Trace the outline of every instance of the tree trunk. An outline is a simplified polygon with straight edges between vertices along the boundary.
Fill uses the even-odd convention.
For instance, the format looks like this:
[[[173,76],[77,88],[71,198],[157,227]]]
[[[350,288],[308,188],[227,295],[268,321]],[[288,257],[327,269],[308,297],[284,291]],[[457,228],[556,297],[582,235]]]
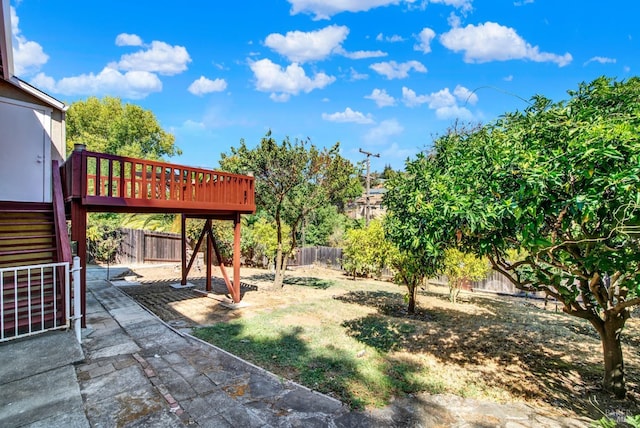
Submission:
[[[273,286],[274,290],[279,290],[283,288],[284,282],[284,260],[283,253],[281,245],[278,245],[275,261],[275,274]]]
[[[615,315],[607,314],[605,321],[599,320],[596,322],[592,321],[592,323],[600,335],[603,348],[604,364],[604,371],[603,388],[608,391],[613,393],[617,398],[622,399],[626,397],[626,390],[624,376],[624,366],[620,335],[625,322],[624,314]]]
[[[408,313],[413,314],[415,313],[416,301],[416,294],[417,288],[414,284],[414,286],[409,287],[409,291],[408,296],[409,296],[408,307]]]

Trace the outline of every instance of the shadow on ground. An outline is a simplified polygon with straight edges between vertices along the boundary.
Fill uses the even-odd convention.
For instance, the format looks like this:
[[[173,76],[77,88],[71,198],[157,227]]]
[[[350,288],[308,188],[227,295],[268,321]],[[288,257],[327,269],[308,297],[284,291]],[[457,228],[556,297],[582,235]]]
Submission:
[[[541,318],[536,322],[534,317],[526,318],[500,307],[509,303],[475,298],[472,303],[482,309],[479,313],[469,313],[453,308],[417,309],[416,314],[408,314],[402,296],[397,293],[378,291],[353,291],[334,298],[341,301],[376,308],[376,313],[343,322],[347,333],[356,339],[385,353],[392,351],[430,354],[444,363],[458,365],[476,371],[487,385],[509,390],[514,396],[544,401],[553,407],[569,409],[579,414],[597,418],[601,416],[589,402],[589,398],[600,397],[602,402],[609,396],[601,390],[602,366],[593,362],[600,359],[599,341],[582,329],[564,315],[535,308]],[[592,351],[587,355],[578,354],[552,330],[559,327],[571,331],[577,328],[584,339],[593,341]],[[413,368],[396,362],[392,365],[401,372],[398,376],[410,379]],[[627,375],[630,389],[636,386],[635,379]],[[519,378],[526,382],[513,382]],[[492,372],[487,367],[497,367]],[[635,405],[631,402],[622,405]]]
[[[327,289],[336,284],[335,281],[316,277],[307,277],[285,276],[284,281],[284,285],[294,285],[319,289]],[[261,274],[256,274],[246,277],[247,281],[251,282],[270,283],[274,281],[275,273],[259,273]]]

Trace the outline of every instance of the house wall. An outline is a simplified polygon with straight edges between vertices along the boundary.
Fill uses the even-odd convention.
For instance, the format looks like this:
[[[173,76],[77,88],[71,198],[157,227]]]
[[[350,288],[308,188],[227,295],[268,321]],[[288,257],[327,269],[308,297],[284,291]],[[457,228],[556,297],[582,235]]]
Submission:
[[[30,94],[23,91],[14,85],[1,79],[0,80],[0,98],[6,98],[30,104],[38,105],[53,111],[51,112],[51,126],[49,131],[49,135],[52,144],[51,151],[51,156],[52,160],[58,160],[62,163],[66,158],[65,112],[55,108]]]
[[[34,202],[51,202],[51,166],[52,160],[64,161],[65,157],[65,112],[6,81],[0,80],[0,145],[3,155],[0,159],[0,200],[7,201]]]

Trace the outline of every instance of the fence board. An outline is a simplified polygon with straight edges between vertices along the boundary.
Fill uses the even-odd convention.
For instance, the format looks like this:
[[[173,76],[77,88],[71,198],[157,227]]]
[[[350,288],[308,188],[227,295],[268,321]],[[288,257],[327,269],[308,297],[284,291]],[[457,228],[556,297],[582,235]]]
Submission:
[[[310,247],[298,248],[296,251],[296,256],[288,261],[288,266],[294,267],[305,266],[316,264],[320,264],[329,267],[337,269],[341,269],[342,265],[342,249],[333,247]]]
[[[150,231],[122,228],[121,231],[123,239],[122,240],[116,256],[116,262],[120,264],[141,264],[151,262],[179,262],[181,258],[181,238],[180,234],[154,232]]]

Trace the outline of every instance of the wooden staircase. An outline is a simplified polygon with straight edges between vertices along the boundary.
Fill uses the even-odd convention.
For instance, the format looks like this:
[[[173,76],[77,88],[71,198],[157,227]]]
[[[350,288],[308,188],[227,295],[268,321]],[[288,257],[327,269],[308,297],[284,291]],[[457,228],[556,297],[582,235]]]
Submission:
[[[4,339],[20,335],[36,330],[42,330],[64,323],[64,302],[62,288],[64,281],[64,269],[51,267],[27,268],[29,266],[53,263],[59,260],[56,241],[56,231],[53,204],[43,203],[0,202],[0,268],[25,267],[18,270],[3,271],[0,277],[0,286],[2,294],[0,298],[0,330]]]

